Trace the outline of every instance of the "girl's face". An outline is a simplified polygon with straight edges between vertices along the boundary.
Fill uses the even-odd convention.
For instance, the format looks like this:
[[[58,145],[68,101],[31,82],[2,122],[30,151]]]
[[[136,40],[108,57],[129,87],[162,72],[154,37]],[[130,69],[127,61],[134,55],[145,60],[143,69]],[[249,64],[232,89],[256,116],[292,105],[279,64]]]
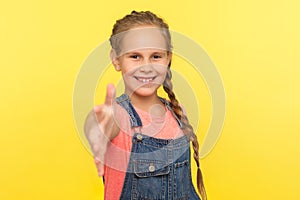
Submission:
[[[157,95],[157,90],[162,83],[165,79],[169,62],[170,62],[172,54],[166,50],[166,41],[159,28],[151,27],[140,27],[137,29],[132,29],[126,32],[121,41],[121,51],[118,57],[115,57],[112,55],[113,64],[116,70],[122,72],[123,79],[125,84],[125,91],[128,95],[149,96],[153,95]]]

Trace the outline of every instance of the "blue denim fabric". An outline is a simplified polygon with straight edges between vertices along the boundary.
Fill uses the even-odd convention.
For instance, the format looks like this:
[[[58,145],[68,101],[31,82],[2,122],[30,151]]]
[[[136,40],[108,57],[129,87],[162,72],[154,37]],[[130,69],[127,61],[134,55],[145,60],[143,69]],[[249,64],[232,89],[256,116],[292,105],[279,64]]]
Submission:
[[[191,179],[190,156],[190,144],[185,136],[175,139],[160,139],[148,136],[142,133],[134,133],[132,140],[132,148],[129,162],[120,199],[123,200],[200,200],[200,199],[196,192]],[[142,121],[133,107],[127,94],[124,94],[117,98],[117,102],[127,111],[130,117],[132,127],[137,127],[142,126]],[[170,110],[180,126],[183,126],[173,112],[167,101],[161,98],[161,99]]]

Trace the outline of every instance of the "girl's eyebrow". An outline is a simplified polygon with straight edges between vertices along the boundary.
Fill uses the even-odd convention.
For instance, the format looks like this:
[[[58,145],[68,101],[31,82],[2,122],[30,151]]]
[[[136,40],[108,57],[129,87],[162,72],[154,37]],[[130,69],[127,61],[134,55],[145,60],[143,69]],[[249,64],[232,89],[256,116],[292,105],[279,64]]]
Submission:
[[[140,55],[140,53],[139,52],[131,51],[129,52],[124,53],[121,55],[128,56],[136,54]]]
[[[124,53],[125,55],[132,54],[142,54],[142,52],[135,51],[132,51]],[[150,53],[153,54],[162,54],[166,53],[166,52],[162,50],[160,51],[159,49],[158,51],[154,51]]]
[[[166,54],[168,52],[161,51],[157,51],[159,52],[155,52],[152,54]]]
[[[138,52],[133,51],[129,52],[126,52],[125,55],[130,54],[141,54]]]

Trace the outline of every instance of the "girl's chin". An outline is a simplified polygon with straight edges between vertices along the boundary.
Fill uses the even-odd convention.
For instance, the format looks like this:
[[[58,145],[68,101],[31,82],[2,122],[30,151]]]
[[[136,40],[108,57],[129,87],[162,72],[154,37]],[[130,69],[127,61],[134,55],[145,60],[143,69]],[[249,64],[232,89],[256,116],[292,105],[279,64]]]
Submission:
[[[131,96],[132,95],[144,97],[155,95],[157,94],[157,91],[158,87],[141,87],[135,90],[136,91],[127,92],[125,92]]]

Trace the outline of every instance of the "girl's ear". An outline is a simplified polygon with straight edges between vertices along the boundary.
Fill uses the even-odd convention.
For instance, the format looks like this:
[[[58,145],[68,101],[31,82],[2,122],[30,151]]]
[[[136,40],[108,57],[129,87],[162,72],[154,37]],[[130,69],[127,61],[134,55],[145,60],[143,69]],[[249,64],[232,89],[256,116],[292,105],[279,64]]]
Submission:
[[[116,71],[121,71],[121,69],[118,58],[117,59],[117,55],[116,52],[113,48],[110,53],[110,57],[113,65],[114,65]]]

